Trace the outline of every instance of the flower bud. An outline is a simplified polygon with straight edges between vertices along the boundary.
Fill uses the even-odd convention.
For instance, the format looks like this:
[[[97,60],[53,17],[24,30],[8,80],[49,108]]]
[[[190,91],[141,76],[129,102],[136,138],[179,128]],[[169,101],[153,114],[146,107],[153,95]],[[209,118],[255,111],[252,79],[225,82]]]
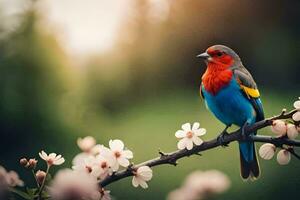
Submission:
[[[300,120],[300,111],[299,111],[295,113],[294,113],[292,117],[292,118],[295,122],[299,122]]]
[[[272,132],[278,135],[279,136],[283,136],[285,135],[287,131],[287,127],[285,122],[281,120],[276,120],[274,121],[273,122],[273,123],[271,127]]]
[[[287,135],[289,139],[295,139],[298,135],[298,131],[295,125],[293,124],[287,124]]]
[[[95,138],[92,137],[92,136],[88,136],[83,138],[78,138],[77,140],[77,144],[81,150],[85,152],[89,152],[96,144],[96,142]]]
[[[280,150],[277,155],[277,162],[281,165],[286,165],[290,162],[291,156],[290,152],[284,149],[282,150]]]
[[[27,159],[25,158],[21,158],[23,159],[19,159],[21,160],[19,161],[21,166],[26,167],[28,163]]]
[[[267,144],[264,144],[260,147],[259,152],[260,157],[266,160],[268,160],[272,159],[273,155],[274,156],[276,148],[275,145],[274,145],[270,143],[265,143]]]
[[[38,170],[35,175],[36,175],[37,183],[38,181],[39,185],[41,185],[46,177],[46,173],[44,171],[40,170]]]
[[[26,166],[30,169],[35,169],[38,161],[37,160],[33,158],[34,159],[30,159],[28,162],[28,166]]]

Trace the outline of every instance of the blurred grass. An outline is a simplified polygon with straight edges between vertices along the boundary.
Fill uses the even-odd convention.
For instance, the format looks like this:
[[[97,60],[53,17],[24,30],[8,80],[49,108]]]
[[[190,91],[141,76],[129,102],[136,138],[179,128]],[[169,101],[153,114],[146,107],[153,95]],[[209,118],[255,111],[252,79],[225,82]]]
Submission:
[[[158,149],[168,152],[176,149],[177,140],[174,136],[175,131],[179,130],[182,123],[199,121],[208,131],[204,139],[207,140],[216,136],[224,127],[221,123],[216,120],[205,108],[199,96],[195,95],[196,92],[184,91],[172,93],[146,100],[123,112],[108,120],[99,121],[99,129],[93,135],[99,143],[107,144],[110,139],[120,139],[124,141],[127,147],[134,152],[134,157],[133,162],[138,163],[158,156]],[[169,192],[179,186],[182,182],[187,174],[195,170],[219,169],[228,175],[232,182],[232,187],[226,194],[222,195],[220,199],[282,199],[287,192],[290,197],[296,197],[299,184],[299,163],[293,159],[288,166],[280,166],[276,163],[276,159],[269,161],[261,161],[262,177],[255,182],[243,182],[240,177],[239,172],[239,156],[236,142],[232,143],[229,148],[220,148],[207,151],[203,153],[203,156],[194,156],[180,160],[178,167],[168,166],[160,166],[154,168],[154,179],[149,183],[150,187],[146,190],[139,188],[133,188],[131,185],[131,179],[125,179],[119,182],[114,183],[107,188],[112,190],[112,195],[118,199],[164,199]],[[265,111],[267,117],[280,113],[281,109],[285,107],[288,109],[292,108],[292,104],[297,96],[290,94],[280,95],[267,90],[262,92],[265,96],[262,97],[264,105]],[[64,152],[70,154],[66,155],[69,162],[74,154],[75,144],[67,140]],[[259,134],[270,134],[269,128],[267,128],[259,132]]]

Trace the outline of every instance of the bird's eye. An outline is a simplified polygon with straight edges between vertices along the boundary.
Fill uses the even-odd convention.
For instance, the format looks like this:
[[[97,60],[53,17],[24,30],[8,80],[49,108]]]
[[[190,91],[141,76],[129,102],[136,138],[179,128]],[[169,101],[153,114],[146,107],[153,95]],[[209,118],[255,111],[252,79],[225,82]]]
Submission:
[[[223,53],[222,52],[218,52],[217,55],[219,57],[223,55]]]

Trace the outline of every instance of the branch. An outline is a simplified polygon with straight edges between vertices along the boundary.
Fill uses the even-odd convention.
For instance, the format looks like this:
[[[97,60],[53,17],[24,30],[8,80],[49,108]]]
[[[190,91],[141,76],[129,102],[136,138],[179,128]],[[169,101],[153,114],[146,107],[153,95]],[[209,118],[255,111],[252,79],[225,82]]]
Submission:
[[[102,188],[114,182],[119,180],[133,175],[133,171],[142,166],[146,166],[153,167],[159,165],[168,164],[176,166],[178,160],[184,157],[188,157],[192,155],[201,155],[200,152],[222,146],[222,143],[216,138],[205,142],[200,145],[196,145],[190,150],[185,149],[176,151],[169,153],[165,153],[159,150],[160,157],[158,157],[130,167],[121,171],[117,172],[101,181],[99,184]],[[285,137],[276,137],[257,135],[248,135],[251,133],[261,129],[268,126],[272,125],[273,120],[282,119],[290,119],[294,113],[295,113],[299,110],[293,110],[287,113],[284,108],[279,115],[260,121],[248,126],[244,127],[244,134],[242,134],[242,128],[229,134],[224,135],[223,142],[226,143],[230,143],[234,141],[249,141],[267,143],[271,143],[278,147],[282,147],[283,145],[294,146],[300,147],[300,140],[291,140]]]

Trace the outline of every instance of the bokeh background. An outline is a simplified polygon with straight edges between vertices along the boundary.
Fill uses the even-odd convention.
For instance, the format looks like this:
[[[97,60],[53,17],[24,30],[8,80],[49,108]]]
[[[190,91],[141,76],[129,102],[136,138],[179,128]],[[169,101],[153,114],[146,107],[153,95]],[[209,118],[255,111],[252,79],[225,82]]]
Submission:
[[[212,44],[225,44],[236,50],[257,81],[262,95],[266,116],[271,116],[280,112],[283,107],[290,109],[299,95],[300,83],[299,79],[300,69],[299,63],[300,45],[300,1],[296,0],[285,1],[281,0],[250,1],[229,0],[225,1],[213,0],[82,0],[0,0],[0,164],[7,168],[17,170],[25,181],[33,182],[30,175],[18,165],[18,159],[24,156],[37,158],[39,150],[52,151],[63,154],[67,161],[62,167],[70,167],[72,158],[79,152],[76,142],[77,137],[93,135],[99,143],[107,144],[109,139],[122,139],[128,148],[134,151],[134,164],[156,156],[159,148],[165,151],[171,151],[176,149],[175,131],[185,122],[199,121],[208,131],[205,139],[214,138],[224,127],[205,108],[199,96],[200,78],[205,69],[204,63],[195,57]],[[231,144],[230,148],[213,150],[205,152],[202,157],[195,156],[181,160],[177,167],[161,166],[154,169],[154,178],[150,183],[150,188],[146,190],[133,188],[129,178],[109,186],[115,199],[165,199],[168,193],[180,185],[186,175],[194,170],[218,169],[227,174],[233,183],[229,191],[219,197],[219,199],[283,199],[287,197],[297,200],[300,182],[300,162],[293,158],[289,166],[279,166],[274,159],[270,161],[261,161],[262,176],[257,182],[243,182],[239,175],[239,158],[236,144]],[[264,129],[260,134],[270,134],[270,130]]]

